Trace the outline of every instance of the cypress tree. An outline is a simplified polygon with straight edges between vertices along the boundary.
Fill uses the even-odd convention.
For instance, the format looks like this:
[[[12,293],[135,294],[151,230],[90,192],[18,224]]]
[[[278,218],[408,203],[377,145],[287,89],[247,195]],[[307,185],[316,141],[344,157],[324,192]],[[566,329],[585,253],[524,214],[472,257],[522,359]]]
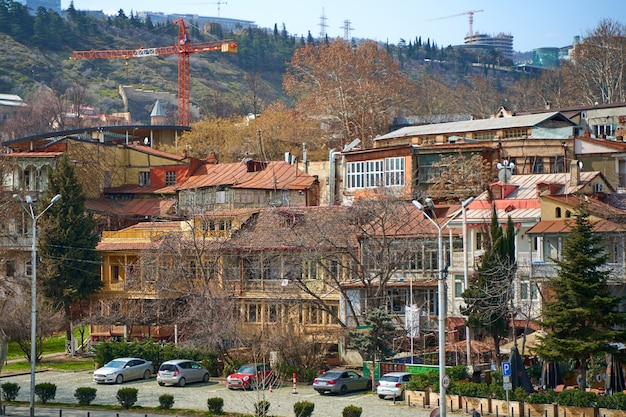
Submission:
[[[95,229],[96,223],[92,215],[85,212],[85,195],[81,184],[78,180],[74,167],[65,154],[60,160],[57,168],[52,171],[43,201],[50,201],[53,196],[59,194],[63,197],[42,215],[42,225],[38,240],[38,248],[40,260],[38,267],[38,279],[45,295],[60,308],[64,308],[68,321],[68,339],[70,328],[70,307],[75,303],[86,299],[101,287],[100,270],[100,256],[95,249],[99,239]]]

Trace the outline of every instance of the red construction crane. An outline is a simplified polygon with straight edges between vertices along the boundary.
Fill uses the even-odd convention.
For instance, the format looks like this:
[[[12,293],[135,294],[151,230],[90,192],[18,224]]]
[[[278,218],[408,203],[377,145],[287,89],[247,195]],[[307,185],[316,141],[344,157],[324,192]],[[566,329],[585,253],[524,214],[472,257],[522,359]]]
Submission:
[[[115,58],[122,58],[128,60],[132,58],[178,54],[178,124],[182,126],[188,126],[190,123],[190,54],[199,52],[214,51],[220,51],[226,53],[237,53],[238,44],[233,40],[225,40],[210,42],[191,43],[189,37],[185,23],[183,19],[178,19],[173,23],[179,25],[178,40],[177,44],[170,46],[147,48],[142,47],[138,49],[130,50],[106,50],[74,51],[70,59]]]

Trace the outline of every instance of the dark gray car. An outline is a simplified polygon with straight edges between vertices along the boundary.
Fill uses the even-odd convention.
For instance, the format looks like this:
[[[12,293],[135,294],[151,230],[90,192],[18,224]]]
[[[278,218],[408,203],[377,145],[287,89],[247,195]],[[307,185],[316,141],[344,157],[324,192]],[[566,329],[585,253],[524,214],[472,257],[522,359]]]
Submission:
[[[351,391],[367,390],[371,390],[372,386],[372,382],[369,377],[365,377],[351,370],[330,370],[314,379],[313,386],[314,389],[321,394],[330,393],[344,394]]]

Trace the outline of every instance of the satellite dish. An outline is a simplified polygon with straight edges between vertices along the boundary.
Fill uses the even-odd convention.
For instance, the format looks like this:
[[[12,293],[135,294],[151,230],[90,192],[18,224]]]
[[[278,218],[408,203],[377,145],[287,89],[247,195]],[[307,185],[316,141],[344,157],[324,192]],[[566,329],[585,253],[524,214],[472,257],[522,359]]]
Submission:
[[[508,169],[500,169],[498,173],[498,178],[500,182],[502,182],[506,183],[510,180],[511,176],[512,175],[510,170]]]
[[[146,137],[144,139],[144,145],[147,145],[145,146],[149,145],[149,139],[150,138]]]
[[[583,165],[582,161],[578,161],[578,165],[579,169],[581,169],[582,171]]]

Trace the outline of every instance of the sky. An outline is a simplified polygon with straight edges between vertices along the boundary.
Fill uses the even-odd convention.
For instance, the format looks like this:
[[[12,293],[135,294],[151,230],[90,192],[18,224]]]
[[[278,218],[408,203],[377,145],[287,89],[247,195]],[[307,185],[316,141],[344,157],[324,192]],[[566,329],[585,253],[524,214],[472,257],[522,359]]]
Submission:
[[[132,12],[144,11],[215,16],[253,21],[260,27],[273,28],[276,23],[280,31],[284,24],[289,34],[306,37],[309,32],[316,38],[320,35],[322,21],[326,24],[325,33],[330,37],[344,37],[347,21],[351,37],[364,38],[396,44],[402,39],[408,42],[420,37],[424,43],[428,39],[440,46],[463,44],[464,37],[469,33],[469,12],[473,10],[473,31],[488,35],[509,34],[514,36],[513,48],[517,51],[526,52],[541,47],[560,47],[572,44],[575,35],[584,36],[597,27],[600,21],[609,18],[626,23],[626,0],[597,0],[591,3],[585,0],[519,0],[515,1],[489,0],[338,0],[178,0],[73,0],[77,10],[100,10],[108,14],[115,14],[122,8],[127,16]],[[63,10],[69,6],[71,0],[61,0]]]

